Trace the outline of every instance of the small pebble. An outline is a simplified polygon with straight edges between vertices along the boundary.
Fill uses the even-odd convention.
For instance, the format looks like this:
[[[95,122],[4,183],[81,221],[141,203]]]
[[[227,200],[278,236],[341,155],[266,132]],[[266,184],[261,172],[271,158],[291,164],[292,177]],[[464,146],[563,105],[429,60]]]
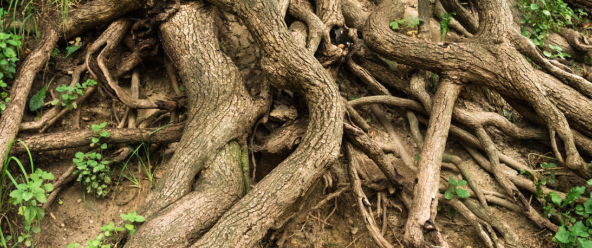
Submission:
[[[82,199],[78,199],[77,202],[77,203],[81,203],[82,201]]]
[[[87,122],[90,121],[90,118],[86,117],[82,117],[82,120]]]

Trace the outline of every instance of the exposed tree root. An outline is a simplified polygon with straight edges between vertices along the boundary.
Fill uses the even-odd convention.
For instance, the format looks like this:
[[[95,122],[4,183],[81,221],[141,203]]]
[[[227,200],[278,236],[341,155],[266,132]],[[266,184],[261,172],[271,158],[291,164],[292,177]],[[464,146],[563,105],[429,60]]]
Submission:
[[[428,232],[439,232],[435,226],[435,220],[437,201],[435,197],[437,192],[440,172],[440,164],[444,150],[449,128],[455,101],[461,89],[462,85],[453,82],[451,79],[445,78],[442,81],[436,95],[424,146],[422,150],[419,162],[419,171],[417,181],[414,192],[413,207],[409,212],[409,218],[406,225],[405,242],[415,247],[419,247],[423,245],[424,241],[424,234]],[[448,248],[447,243],[437,244]],[[427,229],[431,226],[432,230]]]
[[[137,247],[187,247],[202,235],[239,199],[245,194],[241,164],[241,150],[237,142],[231,142],[226,144],[208,164],[200,174],[193,191],[183,197],[174,203],[153,215],[149,218],[127,242],[124,247],[128,248]]]
[[[38,129],[42,128],[45,124],[56,116],[62,109],[62,99],[60,98],[59,102],[50,110],[44,113],[40,119],[36,121],[30,122],[24,122],[20,124],[19,129],[21,131],[27,130]],[[72,74],[72,82],[69,86],[75,86],[80,80],[81,75],[86,69],[86,65],[82,65],[77,67]]]
[[[40,134],[27,137],[21,139],[28,147],[30,151],[46,151],[87,146],[93,142],[90,140],[98,134],[92,130],[76,130],[74,131],[66,131],[48,134]],[[105,130],[111,133],[110,140],[111,143],[140,143],[144,140],[154,143],[167,143],[179,141],[185,126],[183,122],[175,125],[170,125],[165,128],[161,129],[156,132],[157,128],[140,129],[132,128],[127,129],[109,128]],[[11,149],[11,153],[18,154],[26,152],[25,148],[22,145],[15,143]]]
[[[191,191],[195,175],[202,170],[211,159],[213,154],[251,127],[267,106],[269,101],[265,98],[253,100],[246,91],[237,68],[233,65],[229,58],[219,50],[212,20],[212,7],[199,2],[193,2],[181,6],[178,12],[160,26],[163,41],[169,56],[177,69],[189,96],[189,110],[187,114],[188,118],[183,137],[175,153],[169,162],[166,169],[165,174],[157,186],[151,193],[138,212],[149,218],[153,218],[155,214],[173,203],[178,204],[191,198],[183,198]],[[190,37],[179,31],[188,25],[193,25],[194,31]],[[185,45],[191,43],[194,48],[189,51],[185,50]]]
[[[357,200],[357,204],[360,212],[368,230],[375,241],[379,247],[388,248],[393,247],[389,242],[385,240],[381,232],[378,228],[376,224],[372,215],[368,213],[365,206],[369,206],[371,205],[362,190],[360,180],[357,171],[356,172],[357,162],[353,155],[354,151],[354,147],[346,141],[344,145],[343,145],[346,156],[348,160],[348,173],[352,191]]]

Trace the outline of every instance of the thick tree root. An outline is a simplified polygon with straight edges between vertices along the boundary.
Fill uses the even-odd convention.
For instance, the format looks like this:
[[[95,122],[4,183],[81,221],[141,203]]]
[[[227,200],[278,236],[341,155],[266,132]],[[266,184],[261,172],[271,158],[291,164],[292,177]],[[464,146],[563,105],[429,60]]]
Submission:
[[[144,223],[134,235],[130,237],[124,247],[128,248],[137,247],[187,247],[202,235],[239,199],[244,195],[245,190],[241,165],[241,147],[233,141],[223,147],[200,174],[193,191],[169,206],[155,214]]]
[[[424,233],[429,232],[435,232],[437,237],[439,232],[435,226],[435,220],[437,201],[436,195],[438,186],[440,171],[440,165],[445,146],[455,101],[463,85],[455,83],[450,79],[444,78],[441,83],[436,95],[424,146],[421,153],[417,183],[414,190],[413,207],[409,212],[408,220],[405,228],[406,229],[404,242],[414,247],[419,247],[423,245],[424,241]],[[437,244],[446,247],[447,243]],[[427,229],[428,226],[432,226],[432,230]]]
[[[194,178],[212,159],[212,154],[218,151],[251,127],[267,106],[269,101],[265,99],[253,100],[244,87],[240,74],[229,58],[219,50],[212,19],[212,7],[199,2],[194,2],[181,6],[178,12],[160,26],[163,43],[185,86],[190,101],[187,121],[183,137],[175,153],[167,165],[165,173],[158,185],[151,193],[138,212],[149,218],[153,218],[154,214],[173,204],[178,204],[190,198],[182,198],[191,192]],[[184,29],[188,24],[194,27],[192,35],[187,36],[179,30]],[[186,44],[192,44],[193,49],[186,51]]]
[[[38,134],[20,139],[28,146],[29,150],[33,152],[54,150],[87,146],[92,143],[91,139],[97,136],[96,132],[92,130],[77,130],[73,131],[66,131],[48,134]],[[132,128],[127,129],[109,128],[105,130],[111,133],[110,139],[110,143],[140,143],[144,141],[149,141],[152,143],[167,143],[179,141],[184,129],[184,123],[178,123],[180,124],[170,125],[165,128],[159,130],[155,128],[142,129]],[[26,152],[25,148],[20,144],[15,143],[11,149],[11,153],[16,154],[21,154]]]

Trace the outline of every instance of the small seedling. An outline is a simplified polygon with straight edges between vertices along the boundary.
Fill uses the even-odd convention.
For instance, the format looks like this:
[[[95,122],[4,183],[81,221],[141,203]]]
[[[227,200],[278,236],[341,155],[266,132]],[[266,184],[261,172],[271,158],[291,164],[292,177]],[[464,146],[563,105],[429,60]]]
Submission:
[[[367,119],[366,120],[367,123],[371,123],[371,118],[369,118]]]
[[[77,99],[77,95],[84,95],[84,91],[90,86],[94,86],[98,83],[96,81],[89,79],[84,83],[82,84],[77,83],[75,87],[63,85],[56,88],[58,92],[62,93],[61,97],[62,99],[62,106],[66,106],[69,109],[77,109],[77,104],[73,101]],[[52,105],[57,105],[60,99],[55,99],[52,101]]]
[[[449,186],[448,190],[444,194],[446,199],[451,200],[454,196],[455,194],[459,196],[461,198],[466,198],[470,197],[470,196],[469,192],[463,189],[457,187],[459,186],[463,186],[467,184],[468,183],[464,180],[460,180],[457,182],[452,175],[449,179]]]
[[[58,204],[61,205],[63,204],[63,201],[60,199],[58,199]]]
[[[440,23],[440,41],[446,41],[447,34],[449,31],[449,24],[451,21],[451,16],[457,14],[454,12],[450,12],[452,13],[447,13],[442,16],[442,19]]]
[[[97,196],[105,196],[108,192],[107,185],[111,183],[111,179],[109,175],[110,171],[109,162],[104,159],[101,153],[103,150],[107,149],[107,143],[100,143],[100,137],[106,138],[110,137],[110,133],[102,129],[108,124],[106,122],[98,125],[92,124],[92,130],[99,133],[99,137],[92,138],[91,147],[99,146],[101,152],[92,152],[85,154],[81,152],[76,153],[73,162],[77,165],[77,170],[72,173],[78,175],[77,181],[79,181],[85,186],[88,193],[95,192]]]
[[[421,21],[423,21],[423,19],[416,17],[411,16],[413,15],[408,15],[408,17],[404,19],[400,20],[395,20],[395,21],[390,23],[391,28],[394,30],[400,29],[400,25],[407,23],[407,27],[411,29],[415,28],[416,26],[420,24]]]
[[[127,214],[121,214],[120,217],[124,220],[126,220],[130,222],[131,223],[125,224],[125,226],[130,232],[130,235],[133,235],[135,232],[136,231],[133,224],[135,222],[143,222],[145,221],[144,217],[141,216],[136,214],[136,212],[135,210],[130,213],[126,215]]]
[[[133,223],[136,222],[143,222],[145,221],[144,217],[136,214],[135,210],[128,214],[121,214],[120,217],[124,220],[130,221],[124,225],[127,228],[117,227],[112,221],[108,224],[101,227],[101,231],[104,232],[100,234],[93,240],[87,241],[87,248],[109,248],[112,247],[108,244],[102,244],[106,242],[105,237],[113,238],[118,232],[121,232],[127,229],[130,231],[130,235],[132,235],[136,232]],[[81,245],[77,243],[71,243],[67,248],[73,248]]]

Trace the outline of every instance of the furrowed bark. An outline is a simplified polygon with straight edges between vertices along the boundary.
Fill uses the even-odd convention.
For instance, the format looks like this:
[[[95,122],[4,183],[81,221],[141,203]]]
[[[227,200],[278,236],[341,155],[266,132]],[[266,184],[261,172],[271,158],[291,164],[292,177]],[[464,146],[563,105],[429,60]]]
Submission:
[[[248,0],[236,1],[212,0],[211,2],[232,13],[236,13],[242,19],[262,50],[262,65],[275,87],[286,88],[305,96],[310,116],[308,129],[299,146],[293,153],[225,214],[222,218],[210,231],[192,247],[251,247],[257,244],[274,224],[275,220],[286,212],[296,200],[300,197],[323,175],[338,156],[341,143],[343,119],[345,108],[336,84],[328,73],[312,55],[298,46],[278,12],[276,1],[260,0]]]
[[[241,165],[241,150],[239,144],[233,141],[221,148],[216,155],[201,173],[195,184],[194,190],[166,208],[156,213],[153,218],[147,219],[134,235],[130,237],[124,247],[128,248],[141,247],[185,247],[189,245],[206,232],[224,213],[235,202],[243,196],[245,189]]]
[[[437,206],[437,200],[436,196],[438,188],[440,171],[440,165],[446,142],[455,101],[462,87],[448,78],[444,78],[439,87],[434,100],[432,113],[419,163],[419,171],[416,185],[414,191],[413,206],[409,212],[408,220],[405,229],[405,242],[412,247],[421,247],[424,243],[424,233],[428,231],[434,231],[438,232],[435,226],[435,214],[433,210],[434,206]],[[432,226],[433,230],[426,230],[426,226]],[[446,243],[440,245],[448,247]]]
[[[186,88],[189,103],[186,123],[182,138],[175,153],[169,162],[163,177],[140,208],[138,213],[148,218],[152,218],[155,213],[176,202],[191,191],[195,176],[214,156],[220,149],[249,129],[266,108],[267,100],[253,100],[245,88],[242,78],[237,68],[228,57],[221,52],[215,30],[212,17],[213,8],[199,1],[182,5],[174,15],[160,26],[163,47],[175,66]],[[193,26],[192,33],[183,32],[187,26]]]
[[[396,2],[387,0],[369,17],[364,38],[370,48],[389,59],[415,67],[440,73],[453,74],[461,78],[490,87],[500,93],[513,98],[526,100],[546,122],[552,126],[564,143],[567,152],[566,165],[586,178],[592,177],[592,168],[587,166],[582,160],[575,148],[573,136],[569,130],[567,119],[577,128],[590,129],[592,105],[588,99],[578,92],[545,73],[534,69],[514,47],[512,35],[515,31],[512,26],[512,19],[508,2],[497,0],[478,1],[480,27],[482,27],[475,38],[479,42],[455,43],[444,47],[434,43],[411,38],[388,29],[388,21],[395,19],[401,13]]]
[[[65,131],[46,134],[38,134],[26,137],[20,138],[28,147],[31,152],[47,151],[87,146],[92,143],[91,139],[98,136],[98,133],[87,129],[83,130]],[[103,130],[110,132],[111,136],[108,139],[110,143],[140,143],[144,140],[153,143],[167,143],[179,141],[184,129],[184,123],[178,123],[180,124],[170,125],[165,128],[156,131],[159,128],[148,128],[144,129],[130,128],[107,128]],[[12,145],[11,154],[21,154],[26,152],[25,148],[18,142]],[[155,131],[157,132],[149,134]]]

